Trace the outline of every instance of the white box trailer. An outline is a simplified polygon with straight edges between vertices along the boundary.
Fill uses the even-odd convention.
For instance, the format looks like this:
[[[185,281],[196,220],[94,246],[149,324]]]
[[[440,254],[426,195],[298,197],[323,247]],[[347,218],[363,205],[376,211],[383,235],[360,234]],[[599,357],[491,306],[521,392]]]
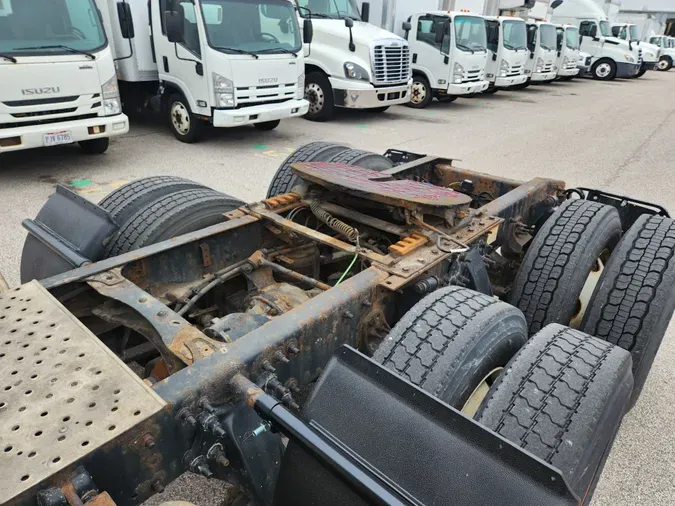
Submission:
[[[93,0],[0,0],[0,153],[61,144],[78,143],[86,153],[101,154],[108,149],[109,138],[129,132],[129,121],[122,112],[111,45],[103,26],[101,17]]]

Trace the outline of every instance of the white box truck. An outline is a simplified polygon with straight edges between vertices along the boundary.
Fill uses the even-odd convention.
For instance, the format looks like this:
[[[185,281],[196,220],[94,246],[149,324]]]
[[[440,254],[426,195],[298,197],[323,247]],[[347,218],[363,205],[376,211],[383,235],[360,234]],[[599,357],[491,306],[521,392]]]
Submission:
[[[307,45],[305,63],[306,85],[305,95],[310,104],[307,119],[323,122],[332,118],[336,107],[367,109],[377,112],[384,112],[389,106],[407,103],[410,99],[411,77],[409,43],[401,37],[369,23],[370,4],[366,1],[362,4],[360,13],[355,0],[296,0],[298,15],[303,19],[313,19],[313,39],[311,45]]]
[[[556,25],[557,58],[556,61],[558,79],[567,81],[572,79],[579,74],[580,70],[579,66],[579,62],[581,58],[580,50],[578,29],[574,26],[570,25]]]
[[[473,95],[488,89],[489,83],[485,78],[485,71],[487,60],[487,47],[485,22],[482,16],[456,12],[432,11],[412,14],[409,21],[403,22],[402,28],[406,28],[406,38],[409,42],[412,55],[413,82],[411,96],[411,100],[407,105],[414,108],[425,108],[434,97],[443,102],[452,101],[463,95]]]
[[[517,88],[526,84],[527,80],[525,69],[529,55],[529,51],[527,47],[527,35],[526,24],[524,20],[516,17],[492,16],[485,16],[486,23],[488,56],[486,71],[486,78],[490,83],[489,87],[484,93],[494,93],[501,89]]]
[[[528,81],[543,83],[554,81],[558,73],[557,60],[557,37],[555,24],[539,21],[531,21],[527,23],[527,45],[529,52],[529,56],[526,62],[525,71]]]
[[[252,125],[261,130],[274,129],[282,119],[305,115],[310,105],[304,98],[304,71],[303,40],[311,42],[311,25],[309,21],[300,28],[294,4],[286,0],[99,0],[105,24],[115,43],[122,98],[126,108],[137,111],[148,105],[164,114],[176,138],[187,143],[199,141],[206,121],[219,128]]]
[[[0,0],[0,153],[54,145],[76,143],[87,153],[103,153],[108,149],[109,138],[127,133],[130,125],[122,111],[111,46],[104,30],[100,14],[93,0]]]
[[[594,78],[602,80],[610,80],[619,77],[633,77],[641,70],[640,51],[637,46],[633,47],[629,42],[612,36],[611,25],[604,11],[592,0],[564,0],[553,12],[551,21],[560,24],[570,24],[579,28],[581,50],[592,56],[591,74]]]
[[[629,41],[631,45],[636,45],[641,51],[641,66],[639,71],[635,77],[641,77],[649,70],[655,70],[658,63],[658,46],[645,42],[641,42],[637,25],[628,23],[612,23],[612,32],[613,36],[623,40]]]

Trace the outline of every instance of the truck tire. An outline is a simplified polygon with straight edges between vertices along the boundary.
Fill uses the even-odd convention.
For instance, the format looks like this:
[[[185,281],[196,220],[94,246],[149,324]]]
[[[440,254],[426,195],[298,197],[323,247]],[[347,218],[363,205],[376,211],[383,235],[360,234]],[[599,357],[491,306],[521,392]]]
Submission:
[[[405,104],[409,107],[419,109],[427,107],[433,98],[433,91],[427,78],[419,74],[415,74],[413,77],[413,81],[411,91],[410,101]]]
[[[586,332],[629,351],[632,357],[635,386],[633,391],[632,404],[636,402],[644,385],[675,308],[675,221],[664,217],[642,215],[626,233],[611,256],[592,297],[581,328]]]
[[[81,141],[78,143],[83,152],[87,154],[92,155],[102,154],[106,152],[109,148],[110,138],[99,138],[86,141]]]
[[[367,109],[368,112],[375,113],[377,114],[382,113],[386,111],[391,107],[389,106],[382,106],[384,107],[380,107]]]
[[[450,405],[472,416],[487,392],[487,386],[527,341],[527,325],[521,312],[512,306],[486,295],[461,287],[452,286],[437,290],[424,298],[405,314],[375,352],[374,359],[396,373]]]
[[[673,65],[673,61],[671,57],[667,55],[663,55],[665,56],[661,56],[657,65],[658,70],[663,71],[667,71],[671,69]]]
[[[575,330],[553,323],[532,337],[511,361],[492,387],[475,418],[481,424],[560,470],[568,485],[582,500],[581,504],[588,504],[628,404],[633,384],[630,355],[624,350]]]
[[[175,93],[170,96],[167,104],[168,118],[170,127],[176,138],[180,141],[186,143],[194,143],[199,141],[203,135],[204,127],[204,122],[193,114],[187,101],[182,94]]]
[[[313,142],[300,147],[288,156],[281,165],[275,174],[268,188],[267,198],[287,193],[297,184],[298,178],[293,173],[291,169],[291,164],[316,161],[326,161],[338,153],[348,148],[343,145],[327,142]]]
[[[112,257],[216,224],[227,220],[223,213],[234,210],[245,203],[228,195],[206,188],[196,188],[183,190],[167,195],[152,202],[137,212],[123,224],[106,246],[105,258]]]
[[[115,223],[121,226],[132,216],[141,209],[150,203],[167,195],[181,190],[199,188],[205,188],[201,184],[182,178],[171,176],[154,176],[133,181],[122,186],[112,192],[101,200],[98,205],[106,210]]]
[[[643,66],[635,76],[632,77],[635,78],[639,78],[643,76],[647,71],[647,69]]]
[[[566,325],[573,321],[578,326],[581,321],[594,287],[598,280],[604,263],[618,242],[622,231],[620,218],[616,208],[593,202],[578,199],[565,201],[543,225],[531,243],[515,278],[508,300],[526,315],[531,336],[550,323],[560,323]]]
[[[459,96],[453,95],[442,95],[444,96],[437,95],[436,98],[439,102],[443,103],[447,103],[455,101],[458,97]],[[470,98],[468,95],[463,98]]]
[[[308,112],[305,116],[308,120],[320,122],[327,121],[333,117],[335,105],[334,102],[333,89],[327,76],[320,72],[312,72],[307,75],[305,87],[305,97],[310,103]]]
[[[393,167],[393,162],[382,155],[367,151],[355,149],[345,149],[326,161],[330,163],[343,163],[343,164],[355,166],[376,171],[382,171]]]
[[[278,127],[281,121],[279,120],[273,120],[275,121],[270,121],[258,123],[255,123],[254,126],[257,129],[261,131],[269,131],[273,130]]]
[[[608,58],[602,58],[593,65],[591,69],[591,73],[595,79],[608,81],[614,79],[616,75],[617,69],[616,63],[612,60]]]
[[[482,93],[486,95],[491,95],[496,93],[500,90],[499,89],[493,86],[492,86],[483,91]]]

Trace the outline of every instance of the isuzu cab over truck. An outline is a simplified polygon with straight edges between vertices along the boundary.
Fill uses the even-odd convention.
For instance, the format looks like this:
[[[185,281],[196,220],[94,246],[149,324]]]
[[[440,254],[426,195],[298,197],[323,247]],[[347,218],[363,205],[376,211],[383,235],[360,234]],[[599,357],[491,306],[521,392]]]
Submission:
[[[578,75],[580,71],[579,67],[580,51],[578,29],[571,25],[557,25],[556,30],[557,54],[556,64],[557,68],[557,77],[561,80],[569,80]]]
[[[527,35],[525,21],[519,18],[505,17],[485,17],[487,40],[488,56],[486,68],[486,77],[490,84],[485,93],[494,93],[498,90],[511,88],[525,83],[527,79],[525,68],[529,54],[527,46]]]
[[[318,121],[325,121],[331,118],[336,107],[368,109],[381,113],[393,105],[408,103],[410,99],[411,77],[409,43],[399,36],[368,23],[370,7],[369,3],[364,2],[360,13],[354,0],[296,0],[298,15],[303,19],[312,19],[314,32],[313,43],[305,45],[307,56],[305,60],[306,86],[305,95],[310,104],[307,119]]]
[[[303,40],[311,43],[311,26],[309,21],[300,29],[293,4],[287,0],[121,0],[99,0],[108,30],[114,37],[122,94],[126,109],[137,111],[148,105],[165,115],[174,134],[180,141],[189,143],[199,141],[206,121],[217,127],[232,127],[252,124],[261,131],[276,128],[281,119],[304,115],[310,106],[304,98],[304,69]]]
[[[109,145],[109,138],[129,132],[128,119],[122,112],[111,47],[103,27],[100,15],[93,0],[0,0],[0,153],[54,145],[76,143],[87,153],[104,153]]]
[[[404,25],[411,28],[406,34],[411,49],[412,57],[413,81],[410,106],[416,108],[426,107],[435,96],[440,101],[454,101],[458,96],[475,94],[486,90],[489,84],[485,77],[485,69],[487,61],[487,48],[485,22],[482,16],[453,12],[435,12],[414,14]]]
[[[566,0],[553,11],[551,22],[555,23],[570,24],[579,28],[581,50],[588,53],[592,56],[591,75],[595,78],[601,80],[611,80],[617,77],[633,77],[641,70],[640,49],[626,41],[612,36],[611,25],[602,9],[592,0]]]
[[[658,46],[645,42],[641,42],[638,31],[638,27],[634,24],[620,23],[612,23],[612,35],[620,39],[629,41],[632,45],[636,45],[641,51],[642,60],[640,69],[635,77],[641,77],[649,70],[655,70],[658,62]]]
[[[528,81],[537,82],[548,82],[552,81],[556,78],[558,69],[556,63],[557,55],[556,26],[550,23],[536,21],[527,23],[527,44],[529,52],[529,56],[526,62],[525,71]]]
[[[671,69],[675,61],[675,39],[667,36],[654,36],[649,39],[649,42],[659,48],[658,56],[659,58],[657,66],[658,70],[667,71]]]

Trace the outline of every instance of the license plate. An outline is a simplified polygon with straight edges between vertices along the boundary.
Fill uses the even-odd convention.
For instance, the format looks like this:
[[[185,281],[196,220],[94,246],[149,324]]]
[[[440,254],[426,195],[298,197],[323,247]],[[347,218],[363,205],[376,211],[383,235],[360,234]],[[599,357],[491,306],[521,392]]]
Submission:
[[[43,136],[43,146],[50,146],[73,143],[72,135],[70,131],[62,131],[45,134]]]

